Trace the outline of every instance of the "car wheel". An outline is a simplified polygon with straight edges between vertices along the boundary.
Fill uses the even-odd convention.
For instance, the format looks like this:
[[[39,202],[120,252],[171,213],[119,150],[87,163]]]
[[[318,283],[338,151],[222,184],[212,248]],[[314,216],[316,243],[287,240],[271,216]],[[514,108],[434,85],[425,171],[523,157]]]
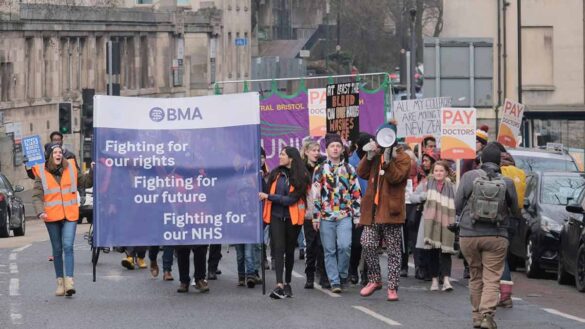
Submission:
[[[581,292],[585,292],[585,244],[584,244],[582,245],[581,245],[578,251],[577,258],[577,265],[576,270],[575,281],[577,290]]]
[[[530,278],[536,278],[540,275],[541,271],[535,257],[534,251],[535,247],[532,237],[531,235],[527,240],[526,249],[526,257],[525,261],[526,275]]]
[[[566,285],[571,283],[571,275],[565,270],[562,257],[562,255],[559,251],[558,267],[557,272],[557,282],[562,285]]]
[[[10,217],[7,211],[6,210],[6,215],[1,227],[0,228],[0,237],[4,238],[5,237],[9,237],[10,229]]]

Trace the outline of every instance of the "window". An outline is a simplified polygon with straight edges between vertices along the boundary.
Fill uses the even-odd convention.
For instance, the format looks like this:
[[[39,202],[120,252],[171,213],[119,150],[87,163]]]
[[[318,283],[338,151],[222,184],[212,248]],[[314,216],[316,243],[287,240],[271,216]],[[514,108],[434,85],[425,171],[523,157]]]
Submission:
[[[148,70],[148,36],[141,36],[140,41],[140,88],[146,88],[150,87],[149,83]]]
[[[522,29],[522,51],[523,55],[522,59],[523,87],[529,90],[535,87],[541,90],[544,88],[554,88],[553,63],[553,50],[554,46],[553,39],[553,27],[547,26],[542,27],[534,26],[524,26]]]
[[[10,101],[10,88],[12,84],[13,70],[13,64],[9,62],[0,63],[0,101]]]

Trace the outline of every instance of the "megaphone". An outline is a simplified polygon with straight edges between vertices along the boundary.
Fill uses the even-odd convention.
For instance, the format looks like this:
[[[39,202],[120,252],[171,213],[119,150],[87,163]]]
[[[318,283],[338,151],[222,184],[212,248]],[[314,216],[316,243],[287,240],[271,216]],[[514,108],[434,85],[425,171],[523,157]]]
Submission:
[[[391,147],[395,145],[397,140],[397,129],[395,125],[389,123],[385,123],[378,128],[375,135],[376,143],[381,147],[386,148]]]

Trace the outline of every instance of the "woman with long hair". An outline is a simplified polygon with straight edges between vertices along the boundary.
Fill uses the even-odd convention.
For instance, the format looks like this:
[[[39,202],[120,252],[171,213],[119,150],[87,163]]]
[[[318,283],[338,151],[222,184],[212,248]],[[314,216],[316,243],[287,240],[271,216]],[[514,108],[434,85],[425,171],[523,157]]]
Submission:
[[[442,276],[443,280],[443,291],[451,291],[453,288],[449,281],[451,274],[451,255],[455,253],[454,246],[455,234],[447,228],[455,222],[455,186],[449,178],[451,171],[449,163],[443,160],[439,160],[433,164],[430,175],[424,181],[420,183],[415,192],[411,196],[411,200],[415,202],[424,202],[424,204],[417,242],[417,248],[425,249],[427,254],[432,282],[430,290],[435,291],[439,290],[439,277]]]
[[[269,296],[275,299],[281,299],[287,297],[293,297],[292,289],[290,285],[294,261],[294,252],[299,232],[304,222],[307,201],[306,199],[307,191],[310,185],[310,176],[307,170],[298,150],[292,147],[286,147],[279,153],[279,166],[272,170],[268,178],[268,193],[259,192],[259,198],[264,201],[263,221],[270,225],[271,247],[275,261],[275,269],[277,286]],[[286,268],[284,280],[282,274]]]

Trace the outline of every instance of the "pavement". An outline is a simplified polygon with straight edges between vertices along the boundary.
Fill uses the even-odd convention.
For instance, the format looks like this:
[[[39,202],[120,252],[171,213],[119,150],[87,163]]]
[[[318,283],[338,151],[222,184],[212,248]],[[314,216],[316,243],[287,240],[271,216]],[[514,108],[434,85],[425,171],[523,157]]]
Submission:
[[[186,294],[177,294],[178,281],[166,282],[159,277],[152,279],[148,270],[129,271],[121,267],[122,253],[101,254],[97,268],[97,281],[93,283],[89,246],[82,236],[89,228],[88,224],[79,225],[75,246],[76,267],[75,272],[77,294],[72,298],[54,296],[55,282],[52,262],[46,261],[51,249],[43,223],[32,219],[28,224],[28,236],[0,239],[0,328],[197,328],[387,328],[392,327],[425,328],[471,328],[470,309],[466,280],[461,279],[462,267],[460,259],[454,261],[455,290],[449,293],[428,291],[429,282],[418,281],[411,277],[401,280],[399,302],[387,302],[384,289],[367,298],[359,297],[359,287],[350,287],[339,296],[324,290],[304,290],[303,261],[296,260],[292,283],[294,298],[282,300],[272,300],[257,287],[253,289],[237,286],[235,251],[224,246],[220,268],[223,273],[218,280],[209,282],[211,291],[205,295],[192,290]],[[581,318],[585,297],[572,287],[554,287],[552,280],[540,280],[526,281],[522,279],[523,273],[514,273],[518,288],[514,308],[497,311],[496,320],[500,328],[567,328],[585,328],[585,319]],[[551,298],[552,306],[541,305],[540,298],[549,297],[551,292],[566,302],[555,303],[556,298]],[[267,270],[267,294],[274,285],[274,272]],[[177,267],[173,264],[173,275],[178,278]],[[528,297],[525,289],[530,289],[535,297]],[[386,260],[383,255],[380,261],[384,269]]]

